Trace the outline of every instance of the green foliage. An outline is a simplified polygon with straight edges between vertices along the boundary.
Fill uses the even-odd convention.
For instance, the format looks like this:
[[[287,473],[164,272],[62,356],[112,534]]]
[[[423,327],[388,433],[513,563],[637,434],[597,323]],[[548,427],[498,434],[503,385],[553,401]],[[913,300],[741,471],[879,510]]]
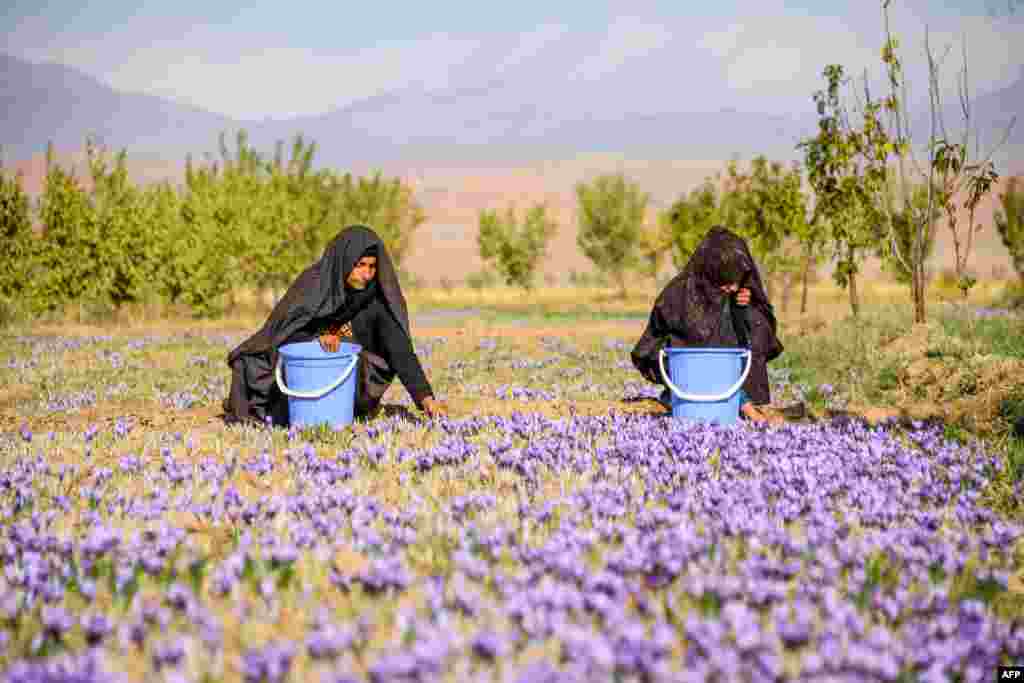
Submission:
[[[951,315],[941,317],[942,328],[946,335],[958,338],[986,352],[1011,358],[1024,359],[1024,337],[1020,333],[1020,323],[1016,318],[1006,316],[978,319]]]
[[[699,187],[691,191],[688,196],[680,197],[660,218],[660,223],[667,236],[671,249],[673,263],[677,269],[683,269],[699,243],[714,226],[724,222],[723,211],[720,206],[719,191],[710,177]]]
[[[11,302],[19,298],[29,285],[29,277],[35,244],[31,224],[31,209],[29,199],[22,186],[20,176],[9,176],[4,168],[0,165],[0,265],[0,302]],[[5,307],[14,304],[8,303]]]
[[[494,286],[498,283],[498,278],[491,270],[485,269],[470,274],[466,278],[466,285],[472,289],[479,290]]]
[[[479,222],[478,244],[481,257],[485,262],[493,262],[507,284],[528,289],[532,288],[537,265],[546,252],[548,243],[557,231],[557,225],[547,214],[546,207],[541,203],[529,209],[521,222],[517,216],[514,207],[509,207],[503,216],[497,211],[481,211]]]
[[[919,226],[924,225],[921,257],[927,262],[934,250],[936,234],[936,226],[941,214],[937,206],[933,206],[931,218],[927,217],[929,201],[927,185],[916,185],[907,193],[909,197],[897,198],[894,191],[887,194],[882,200],[888,203],[891,231],[890,240],[882,241],[876,248],[876,254],[882,261],[883,269],[894,277],[899,283],[910,284],[912,277],[912,265],[906,257],[914,252],[916,238]]]
[[[296,136],[287,160],[281,142],[269,161],[250,146],[244,130],[236,136],[234,151],[219,137],[220,160],[199,166],[187,160],[184,188],[175,188],[167,183],[142,187],[130,183],[124,150],[112,157],[87,140],[88,188],[69,170],[59,166],[49,151],[46,184],[37,209],[44,235],[33,240],[27,199],[16,182],[0,175],[0,197],[3,213],[3,257],[20,265],[0,275],[0,300],[17,295],[36,314],[72,305],[112,310],[126,303],[155,300],[184,305],[200,316],[221,313],[238,289],[281,289],[320,255],[327,242],[346,226],[357,222],[369,224],[382,236],[398,266],[409,247],[411,234],[425,219],[409,188],[398,179],[383,179],[379,173],[368,179],[311,169],[315,145]]]
[[[336,195],[336,200],[340,202],[340,212],[346,224],[361,223],[370,226],[381,236],[396,266],[400,267],[411,244],[411,238],[415,231],[426,219],[425,213],[416,201],[410,188],[397,178],[386,179],[377,171],[372,177],[355,179],[348,173],[330,188]]]
[[[659,221],[656,225],[645,224],[641,230],[638,242],[639,255],[642,273],[651,278],[657,283],[665,254],[671,250],[671,240],[666,221],[659,217]]]
[[[729,225],[733,225],[747,240],[753,255],[764,270],[767,278],[795,273],[803,263],[800,251],[800,237],[809,234],[809,224],[807,218],[807,199],[802,190],[802,178],[798,165],[787,170],[780,162],[770,162],[762,155],[753,159],[749,173],[740,172],[736,163],[730,163],[728,170],[729,190],[724,200]]]
[[[649,198],[638,186],[620,174],[598,176],[591,184],[580,183],[575,187],[578,203],[579,230],[576,243],[599,270],[607,274],[615,280],[622,295],[626,292],[625,273],[637,263],[639,241]]]
[[[974,215],[979,204],[990,192],[999,177],[992,162],[970,163],[967,144],[951,143],[947,139],[933,137],[931,141],[932,153],[931,165],[938,178],[939,191],[938,198],[946,217],[953,241],[958,286],[964,298],[977,281],[967,270],[967,263],[973,243],[973,237],[983,227],[974,223]],[[968,211],[967,225],[961,227],[958,212],[959,208],[953,199],[962,191],[967,195],[963,205]]]
[[[1024,192],[1019,187],[1019,178],[1013,177],[1008,180],[1005,191],[999,195],[1000,209],[995,214],[995,223],[1003,244],[1009,251],[1014,268],[1024,285]]]
[[[583,288],[594,287],[607,287],[609,284],[606,274],[599,272],[578,272],[574,269],[571,269],[569,275],[569,282],[571,286]]]
[[[72,171],[63,168],[56,162],[51,148],[48,152],[45,185],[39,204],[39,214],[43,229],[36,258],[32,262],[28,275],[30,283],[26,301],[34,313],[57,310],[67,305],[100,298],[102,286],[100,275],[105,260],[102,238],[94,209],[84,188]]]
[[[153,216],[148,210],[146,193],[129,182],[126,161],[126,154],[123,150],[111,161],[103,151],[90,144],[87,148],[92,189],[90,195],[97,233],[100,241],[99,252],[102,256],[96,277],[94,298],[115,307],[126,303],[150,299],[155,296],[154,283],[163,264],[163,255],[160,249],[163,225],[152,221]]]
[[[861,262],[869,249],[876,249],[882,237],[880,229],[881,220],[875,200],[881,187],[888,183],[887,151],[892,145],[878,121],[880,106],[869,101],[864,109],[859,127],[851,122],[850,113],[840,98],[840,87],[846,82],[842,65],[829,65],[824,70],[826,88],[813,94],[819,116],[819,129],[817,135],[800,143],[805,155],[804,162],[816,199],[812,224],[825,219],[836,263],[833,276],[838,286],[850,288],[851,306],[854,316],[860,312],[855,285]]]

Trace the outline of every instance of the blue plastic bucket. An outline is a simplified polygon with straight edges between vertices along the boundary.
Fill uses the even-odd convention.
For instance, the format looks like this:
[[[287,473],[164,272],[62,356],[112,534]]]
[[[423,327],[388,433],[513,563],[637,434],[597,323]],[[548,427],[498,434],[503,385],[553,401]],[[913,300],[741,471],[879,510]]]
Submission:
[[[740,389],[748,377],[750,366],[750,350],[737,348],[678,348],[670,347],[662,350],[659,359],[662,376],[672,395],[672,417],[716,422],[723,425],[734,424],[739,418]],[[669,373],[665,367],[665,355],[669,358]]]
[[[361,345],[341,343],[337,352],[328,352],[322,349],[318,341],[282,345],[279,349],[279,359],[275,373],[278,388],[288,397],[289,424],[293,426],[310,426],[324,424],[342,426],[353,423],[356,382],[356,371]]]

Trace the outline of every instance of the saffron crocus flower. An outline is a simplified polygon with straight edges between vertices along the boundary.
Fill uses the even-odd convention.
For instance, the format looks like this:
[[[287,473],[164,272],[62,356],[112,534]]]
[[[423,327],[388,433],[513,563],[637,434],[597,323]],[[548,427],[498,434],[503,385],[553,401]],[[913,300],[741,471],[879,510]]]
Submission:
[[[45,632],[49,635],[59,640],[72,628],[74,622],[70,615],[62,608],[53,606],[46,606],[42,609],[41,616],[41,621]]]
[[[100,613],[93,613],[82,617],[81,622],[82,628],[86,638],[87,643],[91,645],[98,645],[113,629],[113,624],[109,618],[105,615]]]
[[[174,638],[156,643],[153,648],[152,657],[154,665],[158,670],[168,667],[176,667],[185,659],[185,646],[183,641],[179,638]]]

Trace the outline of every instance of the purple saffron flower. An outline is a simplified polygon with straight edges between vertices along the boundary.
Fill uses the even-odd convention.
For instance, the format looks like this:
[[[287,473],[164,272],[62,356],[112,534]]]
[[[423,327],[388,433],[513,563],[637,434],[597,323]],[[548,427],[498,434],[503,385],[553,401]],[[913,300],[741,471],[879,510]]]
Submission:
[[[99,613],[94,613],[83,617],[81,623],[87,642],[91,645],[98,645],[113,629],[113,624],[107,616]]]
[[[242,670],[244,679],[248,683],[258,683],[262,681],[269,683],[278,683],[284,680],[290,669],[295,653],[294,647],[289,643],[271,643],[260,649],[250,649],[243,654],[242,661]]]
[[[74,622],[70,615],[63,609],[59,607],[47,606],[43,608],[41,615],[41,621],[45,631],[49,635],[59,640],[68,631],[72,628]]]
[[[483,659],[492,660],[496,659],[505,653],[507,648],[501,638],[494,631],[485,631],[476,635],[472,642],[472,649],[475,654]]]
[[[154,646],[152,656],[154,666],[159,670],[165,667],[176,667],[185,659],[185,647],[183,641],[178,638],[169,640],[160,642]]]
[[[350,631],[344,631],[332,626],[326,626],[313,632],[306,638],[306,644],[309,655],[315,659],[333,658],[338,656],[352,644],[355,635]]]

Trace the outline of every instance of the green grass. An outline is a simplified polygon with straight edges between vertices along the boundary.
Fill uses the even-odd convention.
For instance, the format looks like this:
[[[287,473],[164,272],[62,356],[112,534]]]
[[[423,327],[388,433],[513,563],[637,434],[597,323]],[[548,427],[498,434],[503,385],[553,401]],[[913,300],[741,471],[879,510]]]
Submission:
[[[974,347],[984,349],[989,353],[1014,358],[1024,359],[1024,322],[1018,318],[1005,317],[974,320],[960,316],[944,316],[940,318],[943,331],[950,336],[959,338]]]
[[[612,321],[642,321],[647,320],[648,314],[630,311],[614,312],[589,310],[585,308],[579,308],[575,310],[538,310],[533,307],[524,307],[520,310],[484,310],[480,312],[479,317],[490,322],[499,323],[520,322],[563,323]]]
[[[901,308],[891,307],[862,314],[859,319],[848,317],[832,322],[824,331],[811,335],[793,334],[784,329],[781,336],[786,351],[768,366],[774,369],[786,368],[790,371],[792,384],[803,384],[815,389],[823,384],[831,384],[837,392],[852,402],[858,403],[881,401],[887,392],[898,387],[897,366],[891,358],[880,351],[887,343],[903,334],[910,326],[909,314]]]

